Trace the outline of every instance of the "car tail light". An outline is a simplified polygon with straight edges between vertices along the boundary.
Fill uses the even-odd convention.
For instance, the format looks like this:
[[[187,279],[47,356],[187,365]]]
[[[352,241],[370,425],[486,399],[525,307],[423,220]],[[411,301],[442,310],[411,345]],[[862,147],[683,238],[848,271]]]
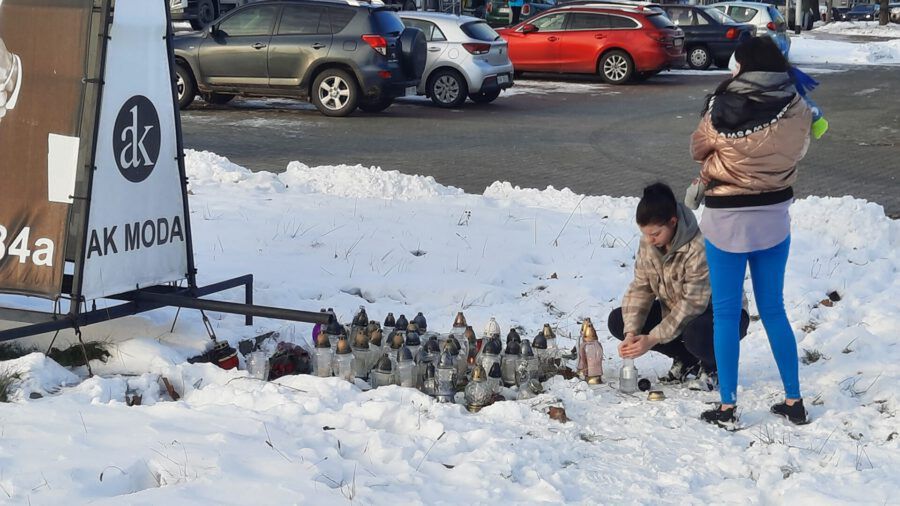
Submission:
[[[729,39],[734,39],[738,37],[739,32],[737,29],[733,28],[729,28],[726,33],[726,38]]]
[[[383,36],[377,35],[363,35],[362,40],[369,44],[374,50],[384,56],[387,56],[387,40]]]
[[[522,6],[521,14],[526,16],[530,15],[531,11],[531,6],[530,4],[526,4]]]
[[[490,44],[482,43],[464,43],[463,46],[468,52],[474,55],[483,55],[489,53],[491,46]]]
[[[378,74],[382,79],[389,79],[392,77],[392,73],[389,71],[379,71]]]
[[[668,44],[669,40],[665,33],[652,31],[648,31],[644,33],[650,38],[659,43],[659,44],[664,46]]]
[[[770,21],[770,22],[767,23],[766,28],[771,31],[776,31],[777,27],[775,23]]]
[[[493,11],[493,4],[492,2],[488,2],[486,6],[486,12],[488,13],[492,13]]]

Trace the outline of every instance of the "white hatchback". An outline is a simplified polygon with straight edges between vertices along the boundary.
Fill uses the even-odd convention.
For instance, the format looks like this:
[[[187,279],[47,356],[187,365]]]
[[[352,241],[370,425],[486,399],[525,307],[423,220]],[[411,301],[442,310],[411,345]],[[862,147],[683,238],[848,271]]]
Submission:
[[[427,61],[418,89],[418,94],[430,97],[435,104],[442,107],[459,107],[469,98],[477,103],[489,103],[496,99],[503,90],[512,86],[514,69],[509,57],[507,43],[484,20],[473,17],[431,12],[403,12],[399,14],[405,26],[419,28],[424,32],[427,43]]]
[[[788,56],[791,45],[791,40],[787,33],[787,24],[776,6],[760,2],[740,1],[727,1],[710,5],[736,21],[742,23],[748,23],[757,27],[757,34],[761,35],[766,34],[772,37],[783,53]]]

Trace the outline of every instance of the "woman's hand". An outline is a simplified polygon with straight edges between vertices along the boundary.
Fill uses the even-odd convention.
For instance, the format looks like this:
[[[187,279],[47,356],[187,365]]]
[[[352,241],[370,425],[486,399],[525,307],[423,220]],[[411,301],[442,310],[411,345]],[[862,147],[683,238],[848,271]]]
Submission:
[[[648,335],[638,335],[628,334],[618,348],[620,357],[626,359],[632,359],[637,358],[643,355],[658,343],[656,339]]]

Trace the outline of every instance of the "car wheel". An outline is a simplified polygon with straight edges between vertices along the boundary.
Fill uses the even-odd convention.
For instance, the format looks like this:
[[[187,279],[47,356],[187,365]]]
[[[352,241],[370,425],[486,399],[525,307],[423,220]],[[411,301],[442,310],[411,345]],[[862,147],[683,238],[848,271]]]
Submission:
[[[428,89],[430,97],[435,104],[441,107],[452,108],[461,106],[465,101],[468,94],[468,87],[466,81],[460,73],[452,69],[441,69],[433,74],[429,80]]]
[[[215,6],[212,0],[198,0],[196,9],[197,13],[196,18],[190,21],[191,26],[196,30],[202,30],[215,20],[216,16]]]
[[[191,105],[195,98],[196,94],[196,86],[191,71],[185,67],[183,63],[177,63],[175,66],[177,98],[179,109],[186,109]]]
[[[688,50],[687,61],[689,67],[696,70],[706,70],[712,64],[712,58],[707,48],[703,46],[694,46]]]
[[[230,94],[212,93],[205,93],[200,95],[206,102],[211,104],[220,105],[226,104],[235,98],[235,95]]]
[[[484,104],[492,102],[497,98],[498,98],[502,90],[498,88],[494,91],[473,93],[469,94],[469,98],[475,103]]]
[[[387,97],[382,97],[377,99],[368,101],[361,101],[358,106],[360,110],[369,113],[379,113],[385,110],[393,104],[393,98]]]
[[[631,58],[626,52],[619,50],[613,50],[603,55],[600,60],[598,67],[599,72],[604,81],[610,84],[622,84],[628,81],[631,77],[634,71],[634,66]]]
[[[327,69],[316,77],[312,89],[312,102],[318,108],[320,112],[327,116],[340,117],[349,115],[357,108],[359,91],[355,79],[346,72],[338,69]]]

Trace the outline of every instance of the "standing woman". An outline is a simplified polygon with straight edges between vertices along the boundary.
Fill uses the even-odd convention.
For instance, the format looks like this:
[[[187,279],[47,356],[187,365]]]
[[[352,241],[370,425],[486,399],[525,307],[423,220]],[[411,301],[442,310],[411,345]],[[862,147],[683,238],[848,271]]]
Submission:
[[[736,49],[734,76],[722,83],[708,99],[701,122],[692,136],[692,157],[703,165],[697,185],[705,186],[705,204],[700,227],[706,241],[706,254],[710,272],[714,321],[714,345],[719,378],[721,405],[702,414],[702,420],[730,429],[734,428],[740,339],[739,330],[744,277],[748,263],[758,308],[785,389],[785,401],[772,406],[771,411],[797,424],[808,423],[808,417],[800,392],[796,341],[784,308],[783,291],[785,268],[790,247],[790,206],[793,200],[792,184],[797,180],[797,165],[807,153],[812,115],[809,107],[798,93],[788,72],[790,65],[770,37],[753,37],[742,42]]]

